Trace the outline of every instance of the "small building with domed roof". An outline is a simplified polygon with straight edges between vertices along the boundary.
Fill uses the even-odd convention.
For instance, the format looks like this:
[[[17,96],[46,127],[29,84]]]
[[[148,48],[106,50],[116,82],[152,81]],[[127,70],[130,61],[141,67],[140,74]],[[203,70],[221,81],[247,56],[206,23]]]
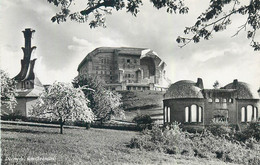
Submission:
[[[249,84],[235,80],[231,83],[219,89],[204,89],[203,80],[200,78],[198,78],[197,83],[189,80],[182,80],[172,84],[166,92],[164,96],[163,104],[164,108],[164,123],[171,123],[176,121],[188,126],[203,127],[210,124],[213,121],[225,121],[232,125],[236,125],[241,126],[241,124],[247,123],[259,119],[259,93],[251,88]]]

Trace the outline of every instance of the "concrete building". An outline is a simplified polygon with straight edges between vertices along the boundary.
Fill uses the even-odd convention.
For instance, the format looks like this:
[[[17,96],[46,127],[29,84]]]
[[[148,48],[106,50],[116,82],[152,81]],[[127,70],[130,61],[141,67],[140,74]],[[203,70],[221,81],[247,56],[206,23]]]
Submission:
[[[218,121],[226,121],[230,124],[240,126],[248,122],[259,119],[259,94],[251,88],[249,84],[235,80],[231,83],[219,89],[204,89],[203,83],[202,79],[198,78],[197,82],[186,80],[182,80],[172,84],[166,92],[164,96],[163,105],[164,103],[164,123],[170,123],[176,121],[181,123],[185,126],[199,127],[203,127],[210,124],[213,120]]]
[[[169,84],[165,76],[165,72],[166,63],[161,60],[155,52],[149,49],[140,48],[118,47],[99,47],[94,50],[87,55],[79,65],[77,70],[78,70],[79,75],[88,74],[88,75],[97,76],[103,80],[106,84],[107,88],[114,90],[159,90],[161,91],[166,90]]]
[[[17,115],[28,116],[28,114],[30,110],[35,103],[40,94],[40,93],[44,91],[44,88],[40,81],[36,76],[34,72],[34,67],[36,59],[31,59],[31,55],[32,51],[37,48],[35,46],[31,47],[31,41],[32,35],[35,31],[28,28],[23,31],[23,32],[25,40],[25,47],[22,47],[22,48],[24,55],[22,60],[21,61],[21,69],[18,75],[13,78],[16,82],[16,89],[18,94],[16,98],[17,102],[15,109],[11,112],[7,109],[3,109],[1,110],[8,114],[13,113]]]

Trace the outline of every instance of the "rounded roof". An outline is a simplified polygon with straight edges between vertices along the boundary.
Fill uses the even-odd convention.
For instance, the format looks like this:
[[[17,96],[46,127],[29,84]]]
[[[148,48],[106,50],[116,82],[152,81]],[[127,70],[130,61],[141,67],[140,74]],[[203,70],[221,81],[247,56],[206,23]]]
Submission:
[[[259,99],[259,93],[258,95],[257,90],[254,90],[253,87],[248,84],[244,82],[239,82],[238,80],[235,84],[234,82],[229,84],[228,84],[223,88],[228,89],[236,89],[237,91],[237,98],[240,99]]]
[[[186,98],[204,98],[202,92],[201,93],[201,88],[197,87],[195,82],[188,80],[182,80],[177,82],[173,84],[172,84],[166,92],[164,96],[164,99],[169,99]]]

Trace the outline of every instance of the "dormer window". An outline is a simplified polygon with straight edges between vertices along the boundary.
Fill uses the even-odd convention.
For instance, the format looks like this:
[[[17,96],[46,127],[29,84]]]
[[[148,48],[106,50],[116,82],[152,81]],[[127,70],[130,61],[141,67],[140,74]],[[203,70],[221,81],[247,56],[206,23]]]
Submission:
[[[221,101],[217,98],[215,98],[215,102],[218,103]]]
[[[211,97],[210,99],[209,97],[208,102],[212,103],[213,101]]]
[[[225,98],[221,101],[224,103],[228,102],[227,101]]]

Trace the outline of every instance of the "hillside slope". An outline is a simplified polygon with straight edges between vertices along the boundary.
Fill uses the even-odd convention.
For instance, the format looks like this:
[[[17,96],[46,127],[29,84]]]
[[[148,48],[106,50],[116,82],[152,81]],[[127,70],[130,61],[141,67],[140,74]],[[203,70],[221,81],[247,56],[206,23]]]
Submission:
[[[162,120],[163,116],[162,117],[163,112],[162,110],[163,104],[163,96],[165,92],[155,91],[119,91],[119,92],[122,96],[123,108],[125,111],[126,119],[124,120],[128,121],[132,121],[132,120],[135,116],[143,114],[147,114],[151,116],[153,120]]]

